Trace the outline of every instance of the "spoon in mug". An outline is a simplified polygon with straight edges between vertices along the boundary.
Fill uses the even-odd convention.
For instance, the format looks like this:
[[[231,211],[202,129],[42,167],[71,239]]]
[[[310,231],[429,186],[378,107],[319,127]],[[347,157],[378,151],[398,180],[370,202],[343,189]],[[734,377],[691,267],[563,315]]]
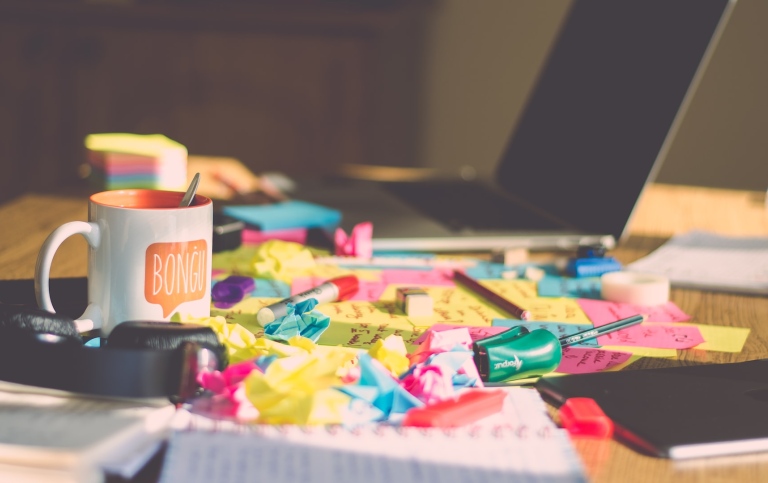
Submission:
[[[179,206],[182,207],[186,207],[191,206],[193,200],[198,186],[200,177],[200,173],[196,173],[193,178]]]

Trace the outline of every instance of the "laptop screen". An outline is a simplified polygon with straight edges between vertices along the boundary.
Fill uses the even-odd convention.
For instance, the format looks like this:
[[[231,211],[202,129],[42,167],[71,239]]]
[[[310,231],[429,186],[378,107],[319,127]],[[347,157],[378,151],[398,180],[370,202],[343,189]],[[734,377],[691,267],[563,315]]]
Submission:
[[[498,167],[497,182],[508,192],[585,231],[613,234],[618,240],[646,183],[654,176],[666,149],[665,142],[669,133],[674,133],[673,125],[706,51],[729,4],[728,0],[576,0],[572,6]]]

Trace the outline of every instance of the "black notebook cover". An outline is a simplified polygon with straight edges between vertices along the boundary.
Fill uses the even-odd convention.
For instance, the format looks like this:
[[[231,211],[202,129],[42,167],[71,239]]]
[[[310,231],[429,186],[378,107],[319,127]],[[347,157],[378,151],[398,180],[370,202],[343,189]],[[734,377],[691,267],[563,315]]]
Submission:
[[[74,277],[72,278],[51,278],[49,282],[51,301],[57,313],[68,316],[74,319],[82,315],[87,305],[87,277]],[[0,280],[0,303],[27,305],[37,307],[34,288],[34,281],[30,279],[18,279],[14,280]]]
[[[536,388],[546,400],[558,406],[570,397],[586,397],[594,399],[615,425],[615,437],[646,454],[677,459],[736,454],[768,450],[768,359],[749,362],[624,371],[542,378],[536,383]]]

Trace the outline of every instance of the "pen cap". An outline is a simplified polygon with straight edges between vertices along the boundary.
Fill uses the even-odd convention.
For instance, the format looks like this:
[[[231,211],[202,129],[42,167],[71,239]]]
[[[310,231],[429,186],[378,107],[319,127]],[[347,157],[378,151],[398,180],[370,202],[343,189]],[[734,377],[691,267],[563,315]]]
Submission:
[[[328,281],[337,287],[338,291],[337,301],[345,300],[351,297],[357,293],[359,289],[359,282],[357,277],[353,275],[348,275],[335,278]]]
[[[494,346],[516,338],[521,335],[529,333],[529,329],[523,326],[514,326],[507,330],[476,341],[474,342],[473,346],[476,347]]]
[[[487,365],[488,369],[486,382],[498,382],[539,376],[549,373],[557,368],[562,358],[562,351],[559,339],[546,329],[536,329],[526,334],[522,334],[512,339],[484,346],[487,353]]]

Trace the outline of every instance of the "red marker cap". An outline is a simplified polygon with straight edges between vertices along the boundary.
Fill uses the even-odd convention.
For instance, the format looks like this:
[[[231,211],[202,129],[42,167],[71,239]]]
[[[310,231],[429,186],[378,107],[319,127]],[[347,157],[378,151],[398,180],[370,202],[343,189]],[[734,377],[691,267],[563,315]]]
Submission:
[[[567,430],[573,435],[584,436],[589,436],[601,438],[609,438],[612,436],[614,427],[611,419],[607,417],[597,403],[591,398],[574,397],[566,400],[560,408],[558,412],[561,426]]]
[[[405,426],[428,427],[456,427],[473,423],[487,416],[497,413],[502,410],[506,392],[501,390],[468,389],[456,398],[442,401],[427,406],[412,408],[407,411],[401,424]]]
[[[338,277],[327,281],[336,286],[338,290],[338,295],[337,300],[339,301],[348,299],[357,293],[359,289],[359,282],[357,277],[353,275],[348,275],[346,276]]]

